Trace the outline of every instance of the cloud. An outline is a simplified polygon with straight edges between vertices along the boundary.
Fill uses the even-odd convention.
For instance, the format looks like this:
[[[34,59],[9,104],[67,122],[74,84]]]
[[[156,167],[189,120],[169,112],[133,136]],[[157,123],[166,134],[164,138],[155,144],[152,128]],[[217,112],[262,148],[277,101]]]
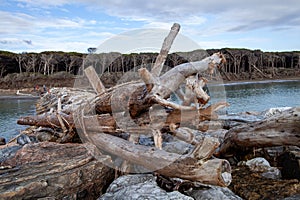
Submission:
[[[208,1],[190,0],[191,1],[167,0],[162,1],[158,0],[145,1],[133,0],[123,1],[117,0],[103,1],[86,0],[86,5],[94,8],[94,9],[98,8],[105,11],[112,16],[116,16],[130,20],[148,21],[149,23],[160,22],[178,22],[182,24],[189,25],[194,23],[198,25],[208,21],[206,16],[208,15],[212,16],[212,22],[210,19],[209,23],[221,25],[221,23],[225,23],[227,25],[229,21],[232,24],[228,30],[233,31],[239,31],[255,28],[261,28],[277,26],[298,26],[300,8],[297,0],[276,1],[268,0],[263,1],[259,0],[238,1],[232,0],[225,1],[213,0]],[[238,28],[242,26],[242,30]]]
[[[103,11],[112,16],[131,21],[142,21],[146,23],[145,27],[156,27],[160,24],[177,22],[186,27],[204,25],[212,27],[217,26],[226,26],[228,29],[219,29],[223,31],[234,32],[246,31],[263,28],[271,28],[294,27],[299,26],[300,16],[300,7],[298,6],[298,0],[275,1],[271,0],[246,0],[242,1],[230,0],[225,1],[213,0],[208,1],[190,0],[186,1],[178,0],[153,0],[149,1],[131,0],[124,1],[120,0],[58,0],[54,1],[42,0],[37,1],[31,0],[16,0],[26,6],[45,7],[57,7],[72,4],[77,4],[84,5],[90,9],[96,11]]]
[[[95,25],[97,23],[93,20],[86,20],[79,18],[70,19],[66,18],[62,18],[43,16],[37,16],[16,12],[6,12],[0,11],[0,34],[9,34],[22,33],[26,31],[29,32],[38,32],[42,30],[57,29],[82,28],[87,27],[91,25]]]
[[[2,44],[17,44],[17,45],[19,44],[23,44],[32,45],[32,41],[30,40],[26,40],[12,39],[1,39],[0,42]]]
[[[33,26],[33,22],[34,18],[32,16],[22,13],[13,13],[0,11],[0,33],[2,34],[9,33],[20,32],[28,30]]]
[[[240,38],[244,37],[249,38],[249,43],[251,43],[251,38],[257,39],[261,36],[255,37],[251,34],[264,31],[264,38],[279,32],[287,34],[300,32],[300,8],[297,0],[273,1],[275,0],[242,0],[244,1],[230,0],[223,1],[217,0],[204,1],[194,0],[153,0],[149,1],[131,0],[112,0],[108,1],[104,0],[58,0],[54,1],[44,0],[13,0],[19,5],[18,11],[11,12],[0,11],[0,34],[7,38],[16,38],[20,41],[24,38],[29,41],[33,41],[30,45],[37,49],[42,49],[48,47],[51,49],[78,49],[82,47],[81,52],[91,46],[95,46],[105,39],[121,32],[135,28],[143,28],[147,29],[156,28],[169,30],[174,22],[181,24],[181,33],[193,39],[197,38],[201,47],[209,48],[214,47],[230,46],[239,42],[236,38]],[[78,10],[72,10],[73,7],[80,8],[80,14]],[[29,46],[24,41],[23,43],[27,47]],[[272,39],[267,42],[272,43]],[[75,48],[73,45],[79,45]]]
[[[60,6],[70,3],[70,1],[68,0],[57,0],[53,1],[43,0],[37,0],[39,1],[33,0],[16,0],[16,2],[19,2],[19,5],[26,6],[31,6],[29,7],[33,6],[45,8],[46,7]]]

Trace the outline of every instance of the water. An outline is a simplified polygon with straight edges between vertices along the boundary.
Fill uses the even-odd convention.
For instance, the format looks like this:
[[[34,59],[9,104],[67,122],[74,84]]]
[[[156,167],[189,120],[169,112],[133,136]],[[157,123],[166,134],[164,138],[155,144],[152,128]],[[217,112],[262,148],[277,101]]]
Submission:
[[[292,80],[290,81],[271,81],[231,83],[223,85],[211,85],[208,87],[210,92],[211,100],[210,102],[226,101],[231,105],[226,109],[228,113],[237,113],[247,111],[263,111],[275,107],[291,107],[300,106],[300,80]]]
[[[209,85],[208,88],[211,98],[210,103],[221,101],[227,101],[231,106],[226,109],[228,113],[237,113],[247,111],[263,111],[273,107],[291,107],[300,106],[300,80],[296,81],[271,81],[255,82],[222,84]],[[35,115],[35,104],[36,100],[28,99],[11,99],[1,100],[0,98],[0,137],[4,137],[7,141],[15,136],[19,134],[20,130],[24,130],[26,126],[21,126],[16,124],[17,119],[22,116],[31,115]]]
[[[34,115],[35,113],[35,105],[36,99],[0,99],[0,137],[3,137],[8,141],[19,134],[21,130],[25,130],[26,126],[17,125],[16,122],[21,116]]]

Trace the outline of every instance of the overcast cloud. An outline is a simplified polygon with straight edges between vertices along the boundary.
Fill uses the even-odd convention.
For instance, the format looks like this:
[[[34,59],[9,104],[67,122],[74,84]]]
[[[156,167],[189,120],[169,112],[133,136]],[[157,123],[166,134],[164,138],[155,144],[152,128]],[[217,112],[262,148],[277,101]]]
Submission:
[[[131,0],[111,0],[107,1],[101,0],[57,0],[53,1],[45,0],[17,0],[9,1],[1,0],[3,6],[0,10],[0,49],[16,51],[33,51],[50,50],[77,51],[84,52],[90,46],[96,46],[110,37],[133,29],[146,28],[156,28],[169,29],[174,22],[180,23],[182,27],[181,33],[195,41],[203,48],[237,47],[252,48],[257,48],[265,50],[299,50],[300,42],[298,38],[300,30],[300,8],[298,0],[287,0],[283,1],[271,0],[253,0],[249,1],[229,0],[225,1],[215,0],[206,1],[192,0],[183,1],[175,0],[153,0],[149,1]],[[31,41],[30,45],[25,42],[15,42],[18,41]]]

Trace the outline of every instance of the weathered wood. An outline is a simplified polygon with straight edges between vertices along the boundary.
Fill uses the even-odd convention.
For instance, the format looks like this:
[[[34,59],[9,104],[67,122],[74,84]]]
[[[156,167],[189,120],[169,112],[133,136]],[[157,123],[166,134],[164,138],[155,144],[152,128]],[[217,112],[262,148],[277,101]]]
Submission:
[[[195,145],[199,143],[199,142],[196,138],[195,134],[192,132],[195,130],[185,127],[181,128],[177,128],[177,126],[176,125],[172,123],[169,127],[170,127],[170,131],[174,134],[174,136],[185,142]]]
[[[295,146],[300,146],[300,107],[298,107],[285,111],[279,115],[275,115],[271,117],[261,121],[246,124],[241,126],[235,127],[231,129],[226,133],[224,142],[223,142],[217,155],[223,157],[232,155],[236,151],[243,148],[263,147],[280,146],[288,145]]]
[[[159,76],[171,45],[179,30],[179,25],[175,24],[165,40],[160,53],[151,72],[146,69],[140,69],[139,74],[144,82],[132,82],[105,89],[93,67],[85,68],[85,73],[97,95],[85,94],[75,95],[66,91],[49,96],[51,105],[46,105],[46,112],[50,106],[51,113],[34,117],[25,117],[19,120],[18,123],[57,128],[61,128],[65,132],[67,128],[76,130],[82,141],[95,144],[100,150],[117,156],[128,162],[143,166],[151,171],[155,171],[169,177],[176,177],[215,185],[226,186],[231,182],[230,165],[226,160],[216,159],[209,160],[219,145],[218,141],[211,138],[203,138],[199,141],[185,136],[181,129],[176,129],[177,126],[198,128],[199,122],[206,120],[217,119],[216,110],[228,105],[223,102],[203,108],[210,98],[202,88],[206,83],[206,79],[195,78],[195,74],[206,71],[212,74],[214,70],[225,62],[224,55],[216,53],[200,61],[187,63],[176,66],[162,75]],[[171,153],[161,150],[162,144],[162,133],[169,130],[171,125],[176,126],[174,132],[184,140],[188,140],[195,145],[194,150],[185,155]],[[190,93],[194,93],[195,106],[178,104],[167,100],[185,81]],[[137,134],[152,134],[157,148],[133,144],[137,141]],[[118,133],[127,133],[122,135],[130,136],[128,141],[112,135]],[[60,104],[60,99],[66,103],[56,109],[56,104]],[[69,136],[65,134],[61,140]],[[88,99],[81,98],[88,95]],[[202,104],[199,109],[198,103]]]
[[[101,149],[108,153],[122,157],[124,159],[136,164],[141,165],[152,171],[155,171],[166,176],[172,177],[176,177],[204,183],[222,186],[228,186],[231,181],[230,175],[231,171],[230,165],[227,160],[217,159],[200,161],[194,157],[196,155],[192,154],[184,156],[177,154],[167,152],[154,148],[140,145],[136,145],[128,141],[106,134],[88,132],[88,137]],[[215,150],[215,145],[211,147]]]
[[[162,47],[158,56],[157,57],[155,62],[152,68],[151,73],[154,76],[159,77],[168,54],[173,42],[177,35],[180,29],[180,25],[176,23],[174,23],[168,35],[164,40]]]
[[[136,117],[155,103],[150,100],[154,97],[150,96],[144,83],[131,83],[124,85],[115,87],[108,91],[99,95],[94,102],[96,106],[96,110],[99,114],[102,113],[109,113],[119,111],[129,111],[132,117]],[[160,84],[153,87],[151,93],[159,96],[164,99],[169,97],[173,91],[174,93],[188,76],[207,70],[209,66],[213,65],[216,67],[220,65],[225,61],[223,55],[218,53],[216,53],[200,61],[181,64],[173,68],[160,77]]]
[[[99,77],[98,77],[97,73],[93,67],[94,66],[89,66],[88,68],[84,69],[85,74],[87,77],[94,90],[97,94],[101,94],[101,93],[105,92],[105,88]]]
[[[87,199],[96,199],[103,193],[107,185],[114,179],[114,171],[108,166],[111,162],[109,157],[99,153],[94,145],[90,144],[61,144],[45,142],[45,143],[28,144],[16,152],[14,156],[6,159],[1,159],[0,166],[0,199],[37,199],[41,198],[70,199],[76,199],[80,198]]]
[[[209,81],[202,77],[201,76],[200,78],[198,74],[196,76],[192,76],[187,78],[186,81],[186,92],[185,97],[183,102],[182,105],[189,105],[191,104],[193,100],[196,105],[200,104],[202,106],[206,104],[209,101],[210,97],[203,89],[203,88],[206,84]]]
[[[115,113],[115,115],[106,114],[86,116],[82,116],[82,120],[84,121],[86,129],[90,131],[103,132],[113,134],[117,134],[121,132],[129,132],[138,134],[142,133],[146,134],[151,132],[152,127],[146,124],[154,124],[161,123],[158,127],[168,129],[171,124],[181,124],[181,126],[187,126],[196,128],[199,124],[199,122],[209,119],[217,119],[217,114],[216,116],[215,111],[228,105],[227,103],[222,103],[222,102],[197,110],[173,110],[168,113],[156,114],[154,110],[151,115],[153,117],[150,119],[148,114],[141,115],[137,121],[131,126],[128,120],[124,115],[126,113]],[[59,116],[64,122],[64,126],[69,130],[81,127],[76,124],[74,120],[74,113],[68,115],[63,113],[59,113],[59,115],[55,113],[50,113],[50,114],[31,116],[26,116],[22,117],[17,120],[17,124],[22,125],[38,126],[54,128],[62,128],[62,125],[59,119]],[[126,125],[118,128],[117,121],[119,125],[123,123]],[[121,120],[125,120],[124,122]]]
[[[116,123],[113,117],[108,114],[104,114],[96,116],[97,122],[93,121],[94,117],[95,116],[83,116],[83,119],[87,127],[89,127],[89,130],[95,131],[99,131],[101,130],[104,132],[114,133],[118,133],[118,130],[116,130]],[[54,128],[62,128],[61,123],[59,119],[57,114],[53,113],[53,114],[42,115],[30,116],[26,116],[22,117],[17,120],[17,124],[22,125],[38,126]],[[58,114],[65,122],[66,123],[62,123],[70,130],[71,129],[79,128],[78,127],[74,121],[72,113],[71,115],[67,115],[63,113]]]

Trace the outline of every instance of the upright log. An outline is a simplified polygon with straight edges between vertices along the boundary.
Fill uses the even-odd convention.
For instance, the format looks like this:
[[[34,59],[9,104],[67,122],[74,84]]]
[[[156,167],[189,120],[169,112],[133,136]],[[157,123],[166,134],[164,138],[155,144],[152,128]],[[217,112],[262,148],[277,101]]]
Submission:
[[[176,23],[175,22],[171,28],[171,30],[168,35],[164,40],[162,47],[158,56],[151,71],[151,72],[153,75],[154,76],[159,77],[168,54],[174,40],[178,33],[180,29],[180,25]]]
[[[87,77],[94,90],[97,94],[101,94],[101,93],[105,92],[105,88],[103,84],[97,74],[94,68],[92,67],[94,66],[90,66],[84,70],[85,74]]]

